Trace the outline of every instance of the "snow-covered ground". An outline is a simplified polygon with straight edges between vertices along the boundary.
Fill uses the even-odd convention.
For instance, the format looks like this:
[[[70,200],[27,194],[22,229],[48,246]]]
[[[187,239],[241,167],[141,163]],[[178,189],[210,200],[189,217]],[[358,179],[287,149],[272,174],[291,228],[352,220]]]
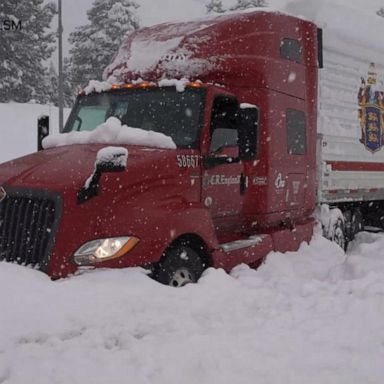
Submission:
[[[235,268],[229,276],[221,270],[208,269],[197,284],[178,289],[161,285],[149,279],[141,269],[100,270],[53,282],[41,272],[17,265],[0,263],[0,384],[48,383],[99,383],[118,384],[122,383],[151,384],[195,383],[332,384],[382,383],[384,378],[384,235],[361,233],[346,255],[335,245],[316,234],[310,245],[303,244],[298,252],[282,254],[273,252],[257,271],[241,266]]]

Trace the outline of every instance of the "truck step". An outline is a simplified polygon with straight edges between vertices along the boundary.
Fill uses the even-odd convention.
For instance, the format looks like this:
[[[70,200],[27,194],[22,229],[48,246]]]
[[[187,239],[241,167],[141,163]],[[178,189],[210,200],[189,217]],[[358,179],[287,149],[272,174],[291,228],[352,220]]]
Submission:
[[[237,265],[244,263],[252,266],[260,263],[260,262],[267,254],[273,250],[273,243],[271,235],[267,234],[259,234],[261,235],[256,235],[246,238],[220,244],[216,251],[212,255],[213,266],[217,268],[223,268],[229,272],[233,268]]]
[[[383,228],[372,226],[364,226],[363,230],[368,232],[375,233],[379,233],[384,232]]]
[[[230,252],[241,249],[250,247],[255,246],[263,241],[263,239],[262,235],[260,236],[252,236],[248,238],[231,242],[224,243],[219,246],[224,252]]]

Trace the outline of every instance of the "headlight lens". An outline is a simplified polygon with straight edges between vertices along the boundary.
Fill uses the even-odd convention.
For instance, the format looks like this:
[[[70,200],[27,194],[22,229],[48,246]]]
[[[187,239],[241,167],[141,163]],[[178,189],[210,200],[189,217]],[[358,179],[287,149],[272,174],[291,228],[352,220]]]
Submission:
[[[132,250],[139,241],[139,239],[135,237],[116,237],[112,238],[100,239],[90,241],[82,245],[74,254],[74,262],[78,265],[91,265],[100,262],[120,257]]]

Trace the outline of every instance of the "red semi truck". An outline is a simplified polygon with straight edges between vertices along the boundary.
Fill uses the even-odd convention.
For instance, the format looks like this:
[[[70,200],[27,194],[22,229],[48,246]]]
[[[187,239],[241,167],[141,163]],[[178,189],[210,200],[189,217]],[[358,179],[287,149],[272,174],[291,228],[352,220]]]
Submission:
[[[323,61],[322,31],[312,22],[274,12],[257,11],[179,23],[168,23],[136,31],[128,37],[113,62],[105,71],[106,83],[93,83],[79,95],[61,136],[50,136],[44,140],[44,150],[0,165],[0,259],[35,265],[54,279],[67,276],[82,267],[117,268],[139,266],[149,268],[154,278],[163,283],[178,286],[197,280],[205,268],[212,266],[229,270],[241,262],[255,267],[272,250],[283,252],[297,250],[301,242],[311,240],[315,221],[313,216],[316,205],[325,202],[335,208],[330,225],[324,224],[326,235],[343,246],[362,228],[363,220],[382,207],[381,190],[374,181],[352,188],[345,183],[335,189],[339,175],[368,163],[333,160],[331,140],[319,132],[318,80]],[[356,109],[356,127],[360,127],[362,116],[382,118],[370,105],[361,101],[359,122]],[[373,171],[384,171],[384,162],[369,160]],[[364,152],[371,145],[367,138],[363,144],[357,139],[354,145]],[[371,91],[365,83],[360,94]]]

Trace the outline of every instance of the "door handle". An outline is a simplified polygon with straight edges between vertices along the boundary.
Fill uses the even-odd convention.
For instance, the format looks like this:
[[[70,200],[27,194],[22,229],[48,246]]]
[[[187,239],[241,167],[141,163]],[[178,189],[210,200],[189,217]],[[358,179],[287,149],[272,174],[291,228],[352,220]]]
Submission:
[[[246,178],[244,174],[242,173],[241,172],[240,179],[240,195],[244,195],[245,194],[246,184]]]

